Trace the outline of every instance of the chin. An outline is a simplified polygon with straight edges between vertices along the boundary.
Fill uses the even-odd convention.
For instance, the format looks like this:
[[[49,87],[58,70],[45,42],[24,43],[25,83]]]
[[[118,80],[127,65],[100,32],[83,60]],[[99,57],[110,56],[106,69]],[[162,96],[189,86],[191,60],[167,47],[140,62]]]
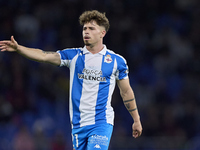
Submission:
[[[86,46],[90,46],[91,44],[87,42],[84,42]]]

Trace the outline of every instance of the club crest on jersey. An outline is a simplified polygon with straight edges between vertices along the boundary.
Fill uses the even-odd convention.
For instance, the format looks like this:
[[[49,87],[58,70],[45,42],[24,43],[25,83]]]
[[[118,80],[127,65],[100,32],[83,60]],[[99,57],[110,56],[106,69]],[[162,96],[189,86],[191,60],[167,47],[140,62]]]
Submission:
[[[112,61],[111,55],[106,55],[104,59],[104,62],[109,63],[113,62]]]

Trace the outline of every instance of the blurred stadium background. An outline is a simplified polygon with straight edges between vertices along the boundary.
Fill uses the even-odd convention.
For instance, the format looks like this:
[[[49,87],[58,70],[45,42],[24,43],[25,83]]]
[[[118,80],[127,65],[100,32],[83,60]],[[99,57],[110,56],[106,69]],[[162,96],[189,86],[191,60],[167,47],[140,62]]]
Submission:
[[[13,34],[18,43],[26,46],[51,51],[61,50],[65,48],[79,47],[83,47],[81,28],[78,21],[78,17],[83,11],[95,9],[105,12],[110,21],[111,27],[105,38],[104,42],[108,48],[124,56],[127,60],[130,72],[130,80],[135,93],[143,127],[143,134],[138,140],[131,137],[132,132],[131,129],[132,121],[131,117],[123,105],[118,88],[116,88],[113,98],[112,104],[116,113],[115,123],[113,135],[109,150],[200,150],[200,144],[200,29],[200,0],[194,0],[78,0],[0,0],[0,40],[10,39]],[[61,68],[31,61],[15,53],[10,53],[4,52],[0,54],[0,150],[68,150],[72,149],[71,138],[71,133],[68,112],[68,92],[69,72],[67,68]]]

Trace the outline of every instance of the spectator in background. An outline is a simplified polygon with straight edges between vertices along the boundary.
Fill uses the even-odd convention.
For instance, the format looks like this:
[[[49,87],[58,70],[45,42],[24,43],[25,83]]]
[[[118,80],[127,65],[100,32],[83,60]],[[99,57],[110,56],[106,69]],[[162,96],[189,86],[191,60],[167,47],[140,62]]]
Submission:
[[[51,143],[51,150],[66,150],[67,144],[66,146],[67,141],[66,143],[64,136],[62,132],[57,130],[55,133],[55,134]]]
[[[16,150],[36,150],[35,147],[34,141],[31,134],[30,135],[29,131],[26,126],[21,126],[18,133],[14,136],[13,143],[13,149]]]

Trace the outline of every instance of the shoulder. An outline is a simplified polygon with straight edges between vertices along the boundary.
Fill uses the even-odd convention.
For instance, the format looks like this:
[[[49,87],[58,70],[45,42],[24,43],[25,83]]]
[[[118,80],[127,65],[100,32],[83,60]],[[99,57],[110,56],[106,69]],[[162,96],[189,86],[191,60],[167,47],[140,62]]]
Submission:
[[[82,52],[83,50],[83,48],[65,48],[67,49],[59,50],[56,52],[59,53],[61,55],[61,59],[68,59],[66,58],[70,59],[74,57],[78,54]]]
[[[121,55],[116,53],[113,51],[109,49],[107,49],[107,54],[109,54],[116,59],[117,62],[120,62],[121,61],[126,63],[126,59]]]
[[[75,51],[82,51],[84,49],[81,47],[79,48],[66,48],[62,50],[58,50],[57,52],[62,52]]]

